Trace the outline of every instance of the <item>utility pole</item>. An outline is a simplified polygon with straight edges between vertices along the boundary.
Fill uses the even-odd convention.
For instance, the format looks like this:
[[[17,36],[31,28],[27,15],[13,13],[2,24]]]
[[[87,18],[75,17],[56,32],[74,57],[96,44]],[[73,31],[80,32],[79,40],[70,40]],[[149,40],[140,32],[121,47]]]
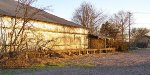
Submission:
[[[129,16],[129,51],[130,49],[130,41],[131,43],[130,36],[131,38],[130,33],[131,26],[130,28],[131,24],[131,14],[132,13],[128,12]]]

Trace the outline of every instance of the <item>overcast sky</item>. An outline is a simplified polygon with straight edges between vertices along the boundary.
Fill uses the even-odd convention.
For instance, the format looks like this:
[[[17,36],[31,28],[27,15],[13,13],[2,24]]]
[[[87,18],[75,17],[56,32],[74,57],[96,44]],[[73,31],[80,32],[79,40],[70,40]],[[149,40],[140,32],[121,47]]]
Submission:
[[[89,2],[94,5],[97,10],[103,10],[105,14],[110,15],[114,14],[115,13],[116,13],[121,10],[133,12],[134,16],[135,24],[132,26],[137,27],[143,27],[150,28],[150,0],[38,0],[34,6],[39,7],[53,6],[50,8],[53,9],[49,12],[51,13],[62,18],[69,20],[71,20],[71,18],[75,9],[79,7],[81,3],[85,1]]]

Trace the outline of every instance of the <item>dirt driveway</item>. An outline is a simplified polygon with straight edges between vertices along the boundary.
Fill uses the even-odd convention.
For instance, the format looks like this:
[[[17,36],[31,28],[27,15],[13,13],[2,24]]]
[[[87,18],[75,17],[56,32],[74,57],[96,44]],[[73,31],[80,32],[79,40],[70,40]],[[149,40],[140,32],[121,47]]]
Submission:
[[[71,62],[69,63],[80,64],[92,64],[96,65],[91,67],[85,66],[79,66],[81,67],[74,66],[70,67],[70,66],[59,68],[53,68],[35,69],[25,69],[17,70],[19,69],[9,70],[2,70],[0,71],[0,75],[7,75],[9,73],[11,75],[45,75],[150,75],[150,49],[139,49],[141,50],[136,50],[125,53],[106,54],[102,55],[97,54],[95,55],[87,55],[77,56],[70,58],[67,60],[61,61],[64,63]]]

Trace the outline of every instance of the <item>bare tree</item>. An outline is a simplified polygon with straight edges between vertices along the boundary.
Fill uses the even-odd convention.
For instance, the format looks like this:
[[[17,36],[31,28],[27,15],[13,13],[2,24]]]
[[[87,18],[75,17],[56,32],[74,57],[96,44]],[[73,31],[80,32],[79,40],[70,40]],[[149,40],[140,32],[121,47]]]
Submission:
[[[7,43],[6,45],[7,41],[7,36],[6,35],[7,31],[6,33],[6,27],[4,23],[2,16],[3,17],[1,14],[0,18],[1,16],[0,20],[1,24],[0,25],[0,33],[1,31],[0,35],[1,33],[0,39],[1,37],[0,42],[0,48],[2,52],[2,53],[6,52]]]
[[[100,31],[100,34],[103,36],[111,38],[116,39],[119,32],[119,30],[116,26],[116,25],[107,21],[106,23],[102,24]]]
[[[24,33],[28,26],[29,25],[27,25],[32,18],[38,13],[42,10],[32,8],[31,5],[34,1],[35,3],[35,0],[18,0],[18,4],[16,8],[16,11],[14,12],[16,12],[14,20],[15,20],[14,25],[13,23],[12,27],[11,31],[12,29],[10,36],[10,52],[12,49],[12,45],[15,51],[16,50],[15,47],[17,43],[17,51],[23,42],[24,40],[25,42],[26,36],[25,38],[26,34]],[[20,28],[16,30],[16,27],[18,23],[19,21],[21,21],[16,18],[21,17],[22,23],[21,27]],[[32,12],[29,12],[30,11]]]
[[[129,19],[130,15],[129,17],[129,12],[120,11],[116,14],[114,14],[114,15],[110,20],[111,22],[117,26],[120,32],[120,36],[122,40],[122,42],[127,41],[125,39],[127,36],[126,37],[129,25],[129,22],[131,22],[131,25],[133,23],[133,19]],[[131,18],[132,18],[132,17],[131,16]],[[130,20],[131,21],[129,21],[129,20]]]
[[[90,34],[95,34],[98,30],[100,26],[104,20],[105,16],[104,16],[102,11],[97,11],[92,4],[85,2],[83,2],[78,9],[75,10],[74,15],[72,19],[75,23],[79,24],[90,29]]]
[[[28,48],[26,47],[27,45],[27,33],[25,32],[32,32],[30,31],[34,32],[33,31],[29,29],[33,27],[33,25],[29,22],[34,19],[34,20],[38,19],[34,16],[41,14],[40,12],[45,10],[46,8],[37,9],[37,8],[32,7],[32,4],[37,0],[20,0],[16,1],[18,2],[16,6],[14,6],[15,8],[14,15],[15,13],[14,17],[12,17],[9,23],[12,25],[9,26],[4,24],[6,23],[3,23],[7,20],[2,19],[5,17],[1,16],[1,36],[2,50],[6,52],[8,51],[12,51],[21,50],[25,48]],[[7,47],[8,45],[9,49]]]
[[[131,31],[132,42],[136,42],[136,41],[150,32],[150,30],[146,28],[133,28]]]
[[[133,22],[133,17],[130,12],[120,11],[118,13],[113,15],[109,21],[110,23],[114,24],[114,27],[118,29],[118,32],[116,37],[117,37],[115,41],[116,45],[116,48],[120,51],[122,51],[127,50],[130,43],[125,43],[128,41],[128,37],[127,36],[129,32],[129,28],[130,30],[129,25],[131,25]]]

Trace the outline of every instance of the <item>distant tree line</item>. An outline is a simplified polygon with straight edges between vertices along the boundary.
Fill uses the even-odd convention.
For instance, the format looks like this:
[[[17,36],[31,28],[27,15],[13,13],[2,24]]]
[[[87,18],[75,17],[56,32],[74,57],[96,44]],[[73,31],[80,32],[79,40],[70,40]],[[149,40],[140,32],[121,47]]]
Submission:
[[[123,11],[119,11],[119,12],[113,15],[109,18],[107,18],[109,17],[102,12],[104,11],[97,11],[92,4],[85,2],[83,2],[80,6],[80,7],[76,9],[73,16],[72,21],[85,27],[89,28],[89,32],[90,34],[99,36],[106,37],[114,39],[114,46],[117,46],[117,48],[121,48],[122,49],[126,47],[127,48],[129,44],[130,43],[126,43],[129,42],[129,25],[133,24],[134,22],[132,13]],[[149,32],[149,30],[145,28],[144,29],[142,28],[131,28],[130,31],[130,38],[131,36],[130,42],[132,43],[136,41],[139,37],[141,37]]]

